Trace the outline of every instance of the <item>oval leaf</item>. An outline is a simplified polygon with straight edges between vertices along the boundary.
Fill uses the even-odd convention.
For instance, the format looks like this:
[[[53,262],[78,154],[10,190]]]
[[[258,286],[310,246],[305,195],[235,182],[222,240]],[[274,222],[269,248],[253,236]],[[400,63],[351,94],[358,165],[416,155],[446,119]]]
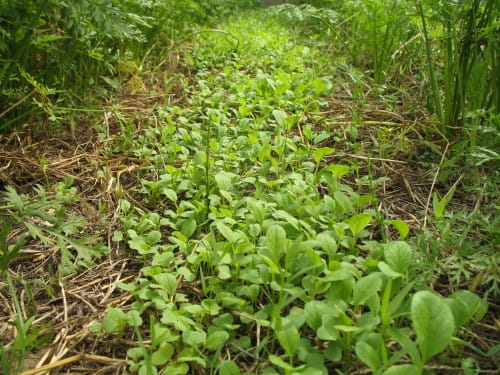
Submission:
[[[384,371],[383,375],[417,375],[421,374],[417,366],[408,364],[405,364],[401,365],[393,366]]]
[[[413,326],[417,337],[417,341],[422,357],[424,363],[433,356],[443,351],[451,342],[455,327],[453,314],[449,306],[445,303],[443,299],[434,294],[429,291],[419,291],[414,296],[411,303],[411,317],[413,322]]]
[[[409,244],[403,241],[393,241],[385,244],[384,249],[384,256],[387,263],[393,271],[401,273],[405,273],[408,269],[410,265],[412,258],[412,250]]]
[[[379,369],[380,363],[380,356],[372,346],[365,342],[361,341],[356,344],[355,349],[356,354],[359,359],[367,365],[370,369],[375,370]]]

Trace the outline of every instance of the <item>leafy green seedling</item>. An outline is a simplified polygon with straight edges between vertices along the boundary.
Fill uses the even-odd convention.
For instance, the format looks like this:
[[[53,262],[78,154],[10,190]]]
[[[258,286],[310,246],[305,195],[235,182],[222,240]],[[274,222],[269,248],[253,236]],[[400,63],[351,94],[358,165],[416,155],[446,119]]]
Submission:
[[[451,342],[455,328],[454,317],[451,309],[447,303],[440,297],[429,291],[419,291],[413,296],[411,306],[411,317],[414,329],[417,337],[417,341],[422,360],[419,367],[423,369],[423,366],[429,359],[443,351]]]

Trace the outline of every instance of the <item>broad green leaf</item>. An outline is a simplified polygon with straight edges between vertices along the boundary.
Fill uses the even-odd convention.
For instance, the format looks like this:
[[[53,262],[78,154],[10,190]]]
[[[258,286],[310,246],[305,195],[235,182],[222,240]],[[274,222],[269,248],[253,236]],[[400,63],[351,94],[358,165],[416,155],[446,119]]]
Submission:
[[[459,327],[464,325],[468,323],[476,313],[480,307],[482,302],[480,297],[473,293],[467,290],[459,290],[448,297],[445,301],[451,309],[455,320],[455,324]]]
[[[170,295],[174,293],[177,288],[177,280],[174,274],[166,272],[162,272],[153,276],[153,278],[156,282],[160,286]]]
[[[271,225],[267,230],[266,237],[266,241],[270,251],[272,255],[272,259],[275,264],[278,265],[280,261],[286,250],[286,232],[281,226],[277,225]]]
[[[171,202],[176,203],[177,201],[177,196],[176,192],[172,189],[168,188],[164,188],[161,190],[161,194],[165,195]]]
[[[408,364],[404,364],[402,365],[397,365],[389,367],[388,369],[383,372],[383,375],[420,375],[421,373],[418,367],[414,365]]]
[[[443,351],[450,343],[452,339],[455,327],[453,314],[450,308],[443,299],[429,291],[419,291],[413,297],[411,305],[411,316],[419,347],[422,357],[424,363],[433,356]]]
[[[291,356],[295,354],[299,347],[300,340],[300,336],[297,328],[293,325],[289,325],[284,329],[277,331],[277,337],[280,344],[287,354]]]
[[[146,240],[149,245],[153,245],[158,243],[161,239],[161,232],[160,232],[157,230],[153,230],[149,232],[146,237]]]
[[[125,312],[119,308],[110,307],[106,311],[106,316],[103,320],[102,325],[106,333],[121,333],[124,329],[126,325],[127,321],[127,316]]]
[[[306,322],[311,329],[316,330],[322,325],[322,317],[327,314],[332,312],[333,306],[329,305],[326,301],[321,301],[311,300],[313,301],[308,301],[305,305],[304,309],[304,313]]]
[[[342,345],[337,341],[330,341],[329,343],[328,341],[328,346],[325,351],[324,350],[323,356],[330,361],[334,362],[338,362],[341,361],[342,357]]]
[[[144,363],[140,368],[138,372],[139,375],[157,375],[157,368],[150,363]]]
[[[359,332],[361,328],[354,326],[339,324],[337,325],[334,325],[334,328],[342,332],[348,332],[350,333],[355,332]]]
[[[147,349],[144,347],[132,347],[134,348],[129,348],[127,351],[127,357],[136,361],[137,361],[146,356],[147,354]]]
[[[126,313],[126,316],[127,322],[130,326],[134,327],[138,327],[142,325],[143,323],[142,317],[141,317],[140,313],[136,310],[131,310]]]
[[[353,302],[356,306],[364,304],[371,298],[378,295],[378,293],[381,289],[382,285],[382,278],[380,273],[372,273],[358,280],[355,284],[353,294]]]
[[[233,173],[232,173],[225,171],[219,171],[215,176],[215,180],[217,185],[220,190],[229,191],[232,189],[233,185],[233,180],[238,176]]]
[[[241,373],[239,368],[237,364],[233,361],[229,360],[224,360],[221,364],[219,368],[219,374],[222,375],[238,375]]]
[[[327,171],[331,173],[336,179],[339,179],[350,172],[351,168],[350,166],[339,164],[332,164],[334,165],[329,165],[322,170],[323,171]]]
[[[132,238],[128,241],[128,243],[131,249],[138,251],[141,255],[147,254],[150,249],[150,246],[146,241],[144,237],[136,235],[135,236],[130,236],[130,231],[131,232],[134,232],[130,230],[129,231],[129,236]]]
[[[171,359],[174,352],[174,347],[170,344],[167,342],[162,342],[159,347],[156,351],[152,353],[151,358],[151,362],[153,365],[160,366],[164,365]]]
[[[324,148],[319,148],[314,150],[312,153],[313,158],[316,164],[320,164],[318,163],[326,156],[331,154],[335,152],[335,150],[334,148],[326,147],[322,147]]]
[[[174,254],[171,252],[165,252],[163,253],[158,253],[154,254],[152,262],[152,265],[155,266],[168,267],[170,264],[174,259]]]
[[[117,230],[118,231],[114,231],[112,239],[113,242],[119,242],[123,240],[123,234],[122,232]]]
[[[189,238],[192,236],[196,229],[197,225],[196,220],[193,218],[188,218],[182,222],[181,227],[182,234],[186,237]]]
[[[235,243],[240,239],[240,237],[237,233],[232,230],[221,221],[218,221],[216,224],[217,230],[230,242],[234,244]]]
[[[279,110],[273,110],[272,112],[274,119],[275,117],[276,122],[280,127],[284,128],[286,125],[286,120],[288,116],[286,113],[286,112]]]
[[[173,342],[178,340],[179,336],[171,331],[168,327],[161,323],[155,323],[151,328],[151,340],[153,346],[157,346],[164,342]]]
[[[409,225],[404,222],[400,220],[386,220],[385,223],[389,225],[392,225],[399,233],[401,240],[405,240],[407,237],[409,233]]]
[[[169,364],[165,370],[165,375],[183,375],[188,374],[190,368],[188,364],[186,363],[171,363],[173,364]]]
[[[380,356],[374,348],[370,345],[363,341],[361,341],[355,344],[355,350],[357,357],[371,369],[374,370],[378,370],[380,366]]]
[[[407,272],[412,260],[413,253],[411,247],[407,242],[401,241],[393,241],[384,245],[384,256],[387,263],[393,271],[403,274]]]
[[[329,257],[330,257],[334,256],[338,249],[338,245],[332,234],[329,232],[322,232],[317,235],[316,239],[321,248],[327,253]]]
[[[205,343],[205,347],[210,350],[220,350],[223,346],[224,344],[230,337],[229,333],[220,329],[209,334],[207,338]]]
[[[335,326],[336,324],[341,323],[341,318],[339,318],[338,313],[328,314],[322,317],[322,323],[321,327],[317,331],[317,337],[322,340],[334,341],[338,340],[340,336],[339,331]]]
[[[396,272],[386,263],[382,261],[377,263],[377,265],[381,272],[385,274],[387,276],[392,279],[397,279],[395,278],[403,277],[404,275],[398,272]]]
[[[271,354],[269,356],[269,361],[276,366],[280,367],[281,368],[287,372],[293,371],[294,369],[294,367],[289,364],[279,357],[275,355]]]
[[[335,191],[334,194],[334,198],[337,205],[341,208],[344,213],[350,213],[354,212],[354,208],[353,204],[349,198],[346,194],[340,191]]]
[[[129,201],[122,199],[119,201],[120,207],[120,209],[125,213],[126,213],[130,210],[131,206],[131,203]]]
[[[280,273],[280,269],[279,265],[274,262],[271,258],[262,254],[260,254],[260,258],[269,266],[269,270],[273,276]]]
[[[228,265],[222,264],[223,265],[218,265],[217,268],[219,272],[218,273],[218,278],[221,280],[226,280],[230,279],[232,275],[231,274],[230,268]]]
[[[122,329],[122,325],[117,321],[108,317],[107,317],[103,319],[102,326],[105,332],[109,334],[116,333],[120,333]]]
[[[197,346],[203,344],[205,341],[207,336],[205,332],[201,331],[187,330],[182,333],[182,338],[184,343],[191,346]]]
[[[353,216],[346,220],[345,222],[355,237],[359,235],[362,230],[368,226],[372,220],[372,215],[362,213]]]
[[[299,230],[301,229],[299,225],[299,220],[287,212],[283,210],[277,210],[271,215],[278,220],[282,220],[291,225],[296,229]]]
[[[265,214],[264,206],[263,206],[261,202],[253,198],[247,198],[247,206],[253,217],[257,222],[257,223],[262,224],[264,220]]]

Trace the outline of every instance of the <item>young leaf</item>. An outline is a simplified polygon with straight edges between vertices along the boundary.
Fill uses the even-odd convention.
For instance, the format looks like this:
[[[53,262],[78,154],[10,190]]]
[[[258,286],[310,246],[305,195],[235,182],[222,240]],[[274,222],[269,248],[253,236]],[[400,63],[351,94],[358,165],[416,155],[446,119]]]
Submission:
[[[172,189],[168,188],[164,188],[161,190],[161,194],[165,195],[170,201],[174,203],[177,202],[177,196],[176,192]]]
[[[400,273],[395,271],[386,263],[382,261],[379,261],[377,265],[381,272],[385,274],[387,276],[392,279],[395,279],[400,277],[404,277],[404,275]]]
[[[275,117],[276,122],[281,128],[285,128],[286,122],[286,120],[288,116],[284,111],[278,110],[273,110],[272,112],[274,119]]]
[[[221,221],[218,221],[216,224],[217,230],[230,242],[234,244],[238,241],[240,237],[237,233],[233,231],[228,227]]]
[[[247,198],[247,206],[253,217],[257,223],[262,224],[264,220],[265,212],[264,208],[261,202],[253,198],[248,197],[250,198]]]
[[[354,287],[353,298],[353,303],[357,306],[365,303],[371,298],[377,295],[378,291],[380,291],[382,286],[382,279],[380,273],[372,273],[362,278],[357,281]]]
[[[227,360],[222,362],[219,368],[219,374],[222,375],[238,375],[241,373],[239,368],[235,362],[230,360]]]
[[[267,230],[266,237],[266,241],[270,251],[272,255],[272,259],[274,263],[278,265],[281,258],[284,255],[286,247],[286,232],[281,226],[277,225],[271,225]]]
[[[285,328],[277,332],[277,337],[280,344],[288,355],[293,356],[297,351],[299,347],[300,340],[300,336],[297,328],[293,325],[289,325]]]
[[[322,168],[322,173],[323,171],[327,171],[331,173],[335,179],[339,179],[348,173],[352,169],[349,166],[340,164],[331,164],[333,165],[329,165],[323,169]],[[333,151],[335,151],[334,148]]]
[[[346,194],[340,191],[335,191],[334,194],[334,198],[337,205],[338,206],[342,209],[343,213],[349,213],[354,212],[354,208],[353,204],[349,198]]]
[[[192,234],[196,231],[197,225],[196,220],[193,218],[189,218],[185,220],[184,220],[181,225],[181,230],[183,235],[188,238],[192,236]]]
[[[372,216],[368,214],[362,213],[353,216],[345,221],[351,231],[356,238],[364,228],[371,222],[372,218]]]
[[[403,274],[406,273],[410,265],[412,258],[412,250],[409,244],[405,242],[401,241],[394,241],[388,243],[384,245],[384,256],[387,263],[393,271]]]
[[[444,214],[446,209],[446,207],[452,198],[454,194],[456,188],[455,184],[445,195],[441,200],[436,192],[433,195],[433,206],[434,214],[437,219],[441,218]]]
[[[237,177],[238,176],[233,173],[232,173],[225,171],[219,171],[215,176],[215,180],[219,189],[221,190],[228,191],[232,188],[233,184],[232,182],[235,177]]]
[[[320,247],[327,253],[329,257],[333,257],[337,251],[338,249],[338,245],[336,241],[331,232],[322,232],[317,235],[316,239]]]
[[[153,365],[160,366],[165,365],[171,358],[174,352],[174,347],[170,344],[167,342],[162,342],[159,347],[156,351],[152,353],[151,358],[151,362]]]
[[[375,371],[379,369],[380,365],[380,357],[376,350],[370,345],[363,341],[359,341],[361,342],[356,343],[355,350],[357,357],[371,369]]]
[[[335,152],[335,150],[334,148],[326,147],[322,147],[324,148],[319,148],[314,150],[312,153],[313,158],[316,164],[319,164],[322,159],[326,156],[331,154]]]
[[[408,364],[404,364],[402,365],[398,365],[389,367],[386,371],[384,371],[383,375],[418,375],[421,373],[418,367],[414,365]]]
[[[138,372],[139,375],[157,375],[157,368],[150,363],[144,363],[140,368]]]
[[[443,351],[450,343],[452,339],[455,327],[453,314],[449,306],[441,298],[429,291],[419,291],[413,297],[411,305],[411,316],[419,348],[422,355],[422,359],[424,363],[433,356]]]
[[[187,330],[182,333],[182,337],[183,341],[186,345],[195,346],[197,346],[205,342],[207,336],[205,332],[201,331]]]
[[[407,237],[409,233],[409,225],[404,222],[400,220],[386,220],[385,223],[389,225],[392,225],[399,233],[401,240],[405,240]]]
[[[445,301],[451,309],[454,316],[457,327],[463,326],[471,319],[481,306],[481,301],[480,297],[471,292],[467,290],[459,290],[448,297]]]
[[[288,373],[294,370],[294,367],[289,364],[283,360],[279,357],[275,355],[271,354],[270,356],[269,354],[269,361],[276,366],[277,366],[283,369],[287,373]]]
[[[409,337],[408,329],[397,329],[393,327],[388,327],[387,332],[391,338],[394,340],[401,346],[403,353],[408,353],[413,361],[413,363],[417,364],[419,368],[423,367],[422,360],[416,345]]]
[[[230,337],[229,333],[220,329],[209,334],[205,342],[205,347],[210,350],[220,350],[224,344]]]
[[[184,375],[188,373],[190,368],[188,364],[183,362],[179,362],[181,363],[173,363],[169,364],[165,370],[164,374],[167,375]]]

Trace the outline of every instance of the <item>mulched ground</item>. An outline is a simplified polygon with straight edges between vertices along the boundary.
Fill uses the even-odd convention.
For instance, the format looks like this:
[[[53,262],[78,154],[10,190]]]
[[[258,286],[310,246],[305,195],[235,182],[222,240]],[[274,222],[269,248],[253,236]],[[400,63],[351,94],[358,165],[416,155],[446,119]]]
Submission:
[[[117,201],[122,190],[132,188],[136,182],[135,176],[146,164],[144,160],[114,153],[110,156],[104,156],[103,149],[112,144],[113,135],[123,131],[113,109],[118,107],[120,114],[140,132],[144,123],[156,120],[150,110],[154,104],[163,104],[164,97],[142,93],[126,95],[103,107],[103,112],[99,116],[84,117],[75,129],[59,125],[50,132],[40,131],[30,124],[10,134],[0,136],[0,180],[2,184],[14,186],[19,192],[31,195],[36,184],[51,184],[73,175],[81,199],[70,208],[87,219],[90,229],[105,239],[111,251],[109,257],[96,261],[94,266],[77,274],[59,277],[55,265],[59,264],[59,251],[32,240],[23,248],[21,256],[10,263],[10,271],[16,279],[29,281],[30,287],[16,283],[25,319],[36,314],[35,326],[40,328],[39,335],[53,333],[40,349],[27,355],[23,374],[127,374],[126,355],[127,348],[135,344],[132,332],[129,339],[98,336],[88,331],[87,326],[93,321],[102,319],[107,307],[123,307],[132,301],[131,295],[115,287],[117,282],[125,282],[137,276],[142,264],[111,240],[113,231],[118,228]],[[385,176],[391,179],[378,186],[377,193],[381,209],[388,218],[402,220],[408,223],[413,233],[429,224],[422,214],[428,212],[432,192],[441,189],[444,194],[456,180],[443,185],[434,178],[439,171],[436,167],[426,168],[412,159],[411,155],[428,153],[437,166],[441,157],[435,149],[447,149],[446,140],[437,136],[434,143],[424,142],[429,137],[419,133],[420,125],[427,117],[426,113],[411,113],[402,108],[387,110],[381,104],[373,103],[358,110],[362,119],[358,128],[357,150],[353,152],[350,131],[352,104],[347,96],[338,93],[329,100],[329,108],[318,114],[329,118],[332,124],[329,130],[336,136],[323,141],[322,147],[336,147],[336,153],[327,159],[328,163],[343,163],[353,160],[359,165],[361,175],[368,174],[368,156],[370,156],[370,173],[374,179]],[[499,344],[499,304],[490,299],[490,310],[483,321],[468,327],[462,337],[485,352]],[[0,343],[10,343],[15,336],[15,330],[11,323],[15,317],[15,309],[5,281],[0,278]],[[458,356],[477,358],[485,374],[499,374],[499,363],[483,357],[468,349]],[[458,192],[458,198],[452,203],[470,211],[476,203],[471,196]],[[438,374],[455,374],[463,372],[457,367],[430,365],[429,369]],[[153,76],[146,83],[150,91],[162,92]],[[433,286],[437,290],[449,294],[450,286],[444,281]],[[370,373],[352,368],[348,374],[363,374]],[[8,236],[14,239],[23,229],[18,228]],[[393,148],[373,153],[390,143]],[[170,101],[183,95],[174,91]],[[102,132],[97,134],[95,124]]]

